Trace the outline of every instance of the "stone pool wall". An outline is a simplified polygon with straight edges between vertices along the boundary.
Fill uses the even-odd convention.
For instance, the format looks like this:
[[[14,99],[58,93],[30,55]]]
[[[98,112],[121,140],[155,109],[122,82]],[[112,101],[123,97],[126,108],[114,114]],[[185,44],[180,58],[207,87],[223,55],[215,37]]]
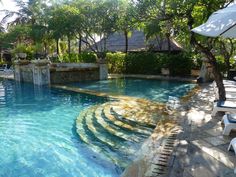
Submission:
[[[50,74],[51,84],[59,84],[75,82],[82,81],[95,80],[99,80],[99,67],[90,67],[88,68],[51,68],[50,70]]]
[[[74,82],[92,80],[102,80],[107,79],[108,75],[107,68],[106,64],[94,63],[56,63],[52,64],[47,60],[34,60],[32,61],[23,60],[19,61],[16,61],[14,67],[14,72],[15,80],[21,82],[28,82],[32,83],[36,85],[41,85],[60,84]]]

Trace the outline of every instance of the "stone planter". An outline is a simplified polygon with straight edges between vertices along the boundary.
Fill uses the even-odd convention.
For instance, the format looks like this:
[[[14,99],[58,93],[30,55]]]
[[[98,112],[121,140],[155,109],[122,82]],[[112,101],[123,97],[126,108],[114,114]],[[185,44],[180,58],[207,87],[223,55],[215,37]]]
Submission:
[[[161,73],[162,75],[166,75],[166,76],[170,75],[170,71],[169,68],[161,68]]]
[[[33,60],[30,62],[36,66],[44,66],[50,64],[50,61],[45,59],[41,60]]]
[[[15,60],[13,63],[16,65],[27,65],[31,62],[28,60]]]
[[[194,69],[192,69],[191,72],[191,76],[198,77],[200,74],[200,70]]]
[[[28,56],[27,55],[26,53],[18,53],[16,54],[18,58],[23,59],[24,59]]]

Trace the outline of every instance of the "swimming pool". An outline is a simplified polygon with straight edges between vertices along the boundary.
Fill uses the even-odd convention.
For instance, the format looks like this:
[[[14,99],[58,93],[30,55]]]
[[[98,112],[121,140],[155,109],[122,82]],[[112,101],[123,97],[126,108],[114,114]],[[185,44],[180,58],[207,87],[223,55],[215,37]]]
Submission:
[[[124,95],[142,98],[144,98],[155,101],[160,102],[167,102],[169,99],[169,97],[179,98],[183,96],[189,91],[194,88],[196,84],[195,84],[188,82],[182,82],[171,80],[172,81],[165,80],[149,79],[145,79],[123,78],[118,78],[116,79],[111,79],[100,81],[88,81],[77,83],[69,84],[70,86],[79,87],[83,89],[93,90],[95,91],[109,93],[119,95]]]
[[[115,177],[120,175],[124,169],[135,157],[135,153],[139,148],[143,142],[151,133],[154,127],[142,125],[138,125],[130,120],[126,123],[138,127],[135,129],[143,129],[144,133],[129,131],[114,124],[107,130],[103,128],[111,122],[107,118],[101,119],[94,119],[96,115],[92,114],[83,119],[77,118],[79,115],[88,114],[99,109],[98,105],[109,103],[109,99],[104,97],[100,97],[51,88],[34,86],[30,84],[21,84],[6,80],[4,81],[0,80],[0,140],[1,144],[0,149],[0,176],[9,177],[29,176],[60,177],[76,177],[80,176],[91,177]],[[135,83],[140,86],[139,90],[146,87],[146,83],[134,80]],[[121,93],[125,93],[124,90],[129,89],[129,83],[125,82],[126,86]],[[79,136],[76,132],[76,118],[79,123],[79,127],[77,127],[77,132],[79,129]],[[109,81],[109,85],[114,89],[113,83]],[[106,112],[102,111],[101,117],[104,117]],[[181,83],[176,88],[181,89]],[[119,88],[124,87],[122,82]],[[171,90],[170,83],[167,87]],[[185,93],[180,92],[179,96]],[[107,140],[107,144],[103,143]],[[166,94],[172,92],[165,92]],[[122,134],[122,137],[118,136]]]

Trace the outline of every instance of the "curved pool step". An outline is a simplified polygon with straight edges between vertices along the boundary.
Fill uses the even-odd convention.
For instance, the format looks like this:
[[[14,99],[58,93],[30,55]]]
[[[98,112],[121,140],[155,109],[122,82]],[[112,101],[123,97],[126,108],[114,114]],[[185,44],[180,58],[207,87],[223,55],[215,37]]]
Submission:
[[[85,118],[88,110],[84,110],[86,111],[82,111],[76,121],[76,131],[81,140],[86,144],[87,144],[90,149],[96,153],[100,153],[104,154],[105,157],[109,160],[113,162],[113,163],[118,165],[122,167],[127,167],[128,163],[129,162],[124,161],[120,156],[122,154],[116,153],[111,152],[113,151],[109,151],[94,143],[94,140],[90,137],[86,131],[85,127]],[[91,109],[93,108],[89,108],[89,110]]]
[[[127,145],[125,141],[119,137],[117,137],[113,134],[109,134],[111,133],[106,131],[108,130],[99,128],[100,127],[104,128],[103,127],[95,123],[96,119],[94,116],[94,111],[95,111],[97,107],[93,107],[86,115],[85,118],[86,122],[86,126],[87,126],[89,130],[93,135],[95,137],[105,146],[108,146],[110,149],[115,150],[124,155],[126,155],[134,153],[137,150],[133,148],[135,147],[131,147],[128,149],[126,148],[126,144]]]
[[[104,111],[103,109],[104,116],[114,123],[115,125],[124,129],[142,134],[148,135],[148,136],[152,134],[153,129],[147,128],[146,126],[137,124],[137,122],[136,121],[132,121],[128,119],[124,118],[121,116],[117,114],[112,113],[111,110],[113,106],[108,104],[107,104],[105,105],[104,106]]]
[[[116,110],[121,108],[116,108],[120,106],[113,106],[110,110],[111,114],[116,116],[119,117],[120,117],[125,121],[133,122],[134,124],[139,126],[144,127],[151,129],[154,129],[156,126],[156,124],[149,123],[145,122],[138,121],[138,120],[134,118],[129,116],[123,115],[118,111],[120,110]]]
[[[112,147],[117,146],[118,142],[117,144],[115,140],[113,140],[115,139],[111,137],[112,135],[109,137],[111,138],[106,138],[109,136],[106,136],[102,130],[97,127],[99,126],[95,126],[93,121],[94,117],[94,113],[97,108],[98,107],[94,107],[88,112],[87,110],[87,114],[85,118],[86,122],[86,124],[88,128],[93,134],[94,136],[102,142],[104,143],[102,144],[106,144]]]
[[[107,131],[111,134],[115,136],[119,137],[127,141],[140,142],[141,139],[137,137],[135,137],[131,135],[124,133],[121,132],[122,130],[123,129],[114,128],[114,126],[113,126],[106,121],[105,121],[103,117],[102,118],[103,107],[98,107],[95,111],[95,119],[97,122],[99,124]],[[124,132],[124,129],[123,131]]]

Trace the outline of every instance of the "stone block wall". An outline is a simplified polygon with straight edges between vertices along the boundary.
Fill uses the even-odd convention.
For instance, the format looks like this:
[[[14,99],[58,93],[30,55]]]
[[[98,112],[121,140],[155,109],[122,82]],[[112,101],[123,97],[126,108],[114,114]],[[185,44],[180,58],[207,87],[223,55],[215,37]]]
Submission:
[[[59,63],[49,64],[49,60],[35,60],[31,61],[15,61],[15,72],[14,70],[15,76],[15,80],[21,82],[28,82],[32,83],[36,85],[42,85],[59,84],[75,82],[93,80],[100,80],[107,79],[108,75],[107,70],[107,65],[105,64],[89,63]]]
[[[24,64],[26,65],[15,65],[15,70],[14,74],[15,80],[19,81],[20,82],[31,82],[32,84],[33,80],[33,70],[32,65],[28,64]]]
[[[75,68],[59,69],[53,70],[55,69],[51,69],[50,74],[51,84],[59,84],[75,82],[93,80],[99,80],[99,69],[98,67],[95,67],[91,68]]]

